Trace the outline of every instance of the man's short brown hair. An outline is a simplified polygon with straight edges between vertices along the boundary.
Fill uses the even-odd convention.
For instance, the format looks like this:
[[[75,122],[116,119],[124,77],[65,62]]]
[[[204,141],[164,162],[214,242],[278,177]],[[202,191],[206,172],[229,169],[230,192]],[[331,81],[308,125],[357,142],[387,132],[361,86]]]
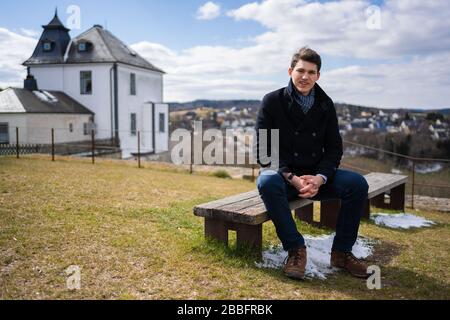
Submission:
[[[302,47],[304,48],[299,49],[299,51],[293,55],[291,62],[291,68],[293,69],[297,64],[299,60],[301,60],[309,62],[317,65],[317,71],[320,71],[321,67],[321,58],[319,54],[315,51],[307,47]]]

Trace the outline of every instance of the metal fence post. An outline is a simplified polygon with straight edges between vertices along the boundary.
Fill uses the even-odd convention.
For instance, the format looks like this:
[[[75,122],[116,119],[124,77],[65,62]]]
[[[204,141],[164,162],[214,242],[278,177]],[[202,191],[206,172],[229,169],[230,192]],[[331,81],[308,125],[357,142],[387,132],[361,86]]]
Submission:
[[[20,128],[16,127],[16,157],[19,158],[19,129]]]
[[[52,161],[55,161],[55,152],[54,137],[54,128],[52,128],[51,131],[51,141],[52,145],[51,149],[52,153]]]
[[[191,141],[190,160],[190,169],[189,173],[192,174],[193,172],[193,155],[194,149],[193,151],[194,140],[193,142],[194,136],[193,131],[191,131],[191,139],[190,143]]]
[[[92,164],[96,163],[95,162],[95,141],[94,134],[95,136],[94,130],[91,130],[91,134],[92,148]]]
[[[140,131],[138,131],[137,142],[138,140],[138,157],[137,155],[138,159],[138,168],[141,168],[140,153]]]

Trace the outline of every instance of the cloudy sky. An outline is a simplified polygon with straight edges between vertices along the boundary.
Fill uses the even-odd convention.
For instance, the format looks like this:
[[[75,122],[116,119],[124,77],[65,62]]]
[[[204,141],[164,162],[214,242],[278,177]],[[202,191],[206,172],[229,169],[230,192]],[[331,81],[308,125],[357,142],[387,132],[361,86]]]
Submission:
[[[335,101],[387,108],[439,108],[450,107],[450,2],[446,0],[325,1],[283,0],[246,1],[242,0],[213,1],[179,0],[79,1],[32,1],[18,0],[2,3],[0,14],[0,87],[21,86],[25,71],[21,63],[31,55],[42,30],[41,25],[49,23],[57,6],[61,20],[71,29],[71,36],[75,36],[95,24],[101,24],[151,62],[166,71],[164,95],[167,102],[200,99],[261,99],[264,94],[286,85],[288,81],[287,69],[292,55],[298,48],[307,45],[322,54],[323,66],[319,83]],[[79,9],[79,27],[73,14]]]

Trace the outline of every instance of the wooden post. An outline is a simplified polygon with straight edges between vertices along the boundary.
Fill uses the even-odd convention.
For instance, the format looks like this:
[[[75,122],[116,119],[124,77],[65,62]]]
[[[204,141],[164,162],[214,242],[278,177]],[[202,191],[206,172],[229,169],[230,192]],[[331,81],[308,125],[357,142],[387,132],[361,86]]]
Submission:
[[[405,205],[405,184],[402,184],[392,189],[390,193],[390,209],[396,210],[400,210],[404,211]]]
[[[364,209],[362,210],[364,210],[361,218],[364,219],[370,220],[370,207],[371,203],[370,201],[372,200],[368,199],[367,199],[365,203]]]
[[[296,217],[300,220],[308,223],[311,224],[314,222],[313,217],[313,212],[314,210],[313,203],[310,204],[294,210],[295,214]]]
[[[242,248],[251,249],[254,253],[256,257],[261,258],[262,250],[262,223],[257,225],[248,225],[239,223],[235,225],[236,229],[237,243],[237,248]]]
[[[138,140],[137,138],[138,142],[138,156],[137,154],[138,160],[138,168],[141,168],[140,155],[140,131],[138,131],[138,138],[137,136]]]
[[[51,139],[52,143],[51,141],[52,145],[51,149],[52,155],[52,161],[55,161],[55,152],[54,137],[54,128],[52,128],[51,131]]]
[[[20,128],[16,127],[16,157],[19,158],[19,129]]]
[[[223,243],[228,246],[228,231],[227,224],[225,221],[217,220],[209,218],[205,218],[205,237],[214,239]]]
[[[95,139],[94,134],[95,136],[94,130],[91,130],[91,137],[92,153],[91,152],[92,160],[92,164],[96,163],[95,162]]]
[[[321,201],[320,218],[320,223],[321,225],[329,228],[334,230],[336,229],[337,221],[340,209],[341,203],[342,202],[339,199],[335,200]]]
[[[382,208],[385,209],[390,207],[388,203],[387,205],[384,200],[385,196],[385,194],[384,192],[379,195],[376,196],[371,199],[370,198],[371,205],[378,208]]]

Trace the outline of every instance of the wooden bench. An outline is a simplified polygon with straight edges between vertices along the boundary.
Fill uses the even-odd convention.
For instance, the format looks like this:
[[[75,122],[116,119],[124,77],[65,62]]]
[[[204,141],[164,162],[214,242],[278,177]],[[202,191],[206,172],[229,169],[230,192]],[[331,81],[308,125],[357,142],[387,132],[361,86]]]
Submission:
[[[205,237],[215,239],[228,245],[228,230],[236,231],[237,247],[252,247],[256,254],[260,256],[262,247],[262,224],[270,219],[257,189],[248,192],[206,203],[194,207],[194,215],[205,218]],[[363,217],[368,220],[370,216],[370,205],[380,208],[386,208],[398,210],[404,210],[405,196],[405,186],[408,176],[382,173],[371,173],[364,176],[369,184],[368,198]],[[328,228],[335,229],[340,205],[340,200],[321,201],[320,210],[320,222],[315,222],[313,218],[313,200],[298,198],[289,203],[291,209],[300,220]],[[389,194],[389,203],[385,202],[385,194]]]

